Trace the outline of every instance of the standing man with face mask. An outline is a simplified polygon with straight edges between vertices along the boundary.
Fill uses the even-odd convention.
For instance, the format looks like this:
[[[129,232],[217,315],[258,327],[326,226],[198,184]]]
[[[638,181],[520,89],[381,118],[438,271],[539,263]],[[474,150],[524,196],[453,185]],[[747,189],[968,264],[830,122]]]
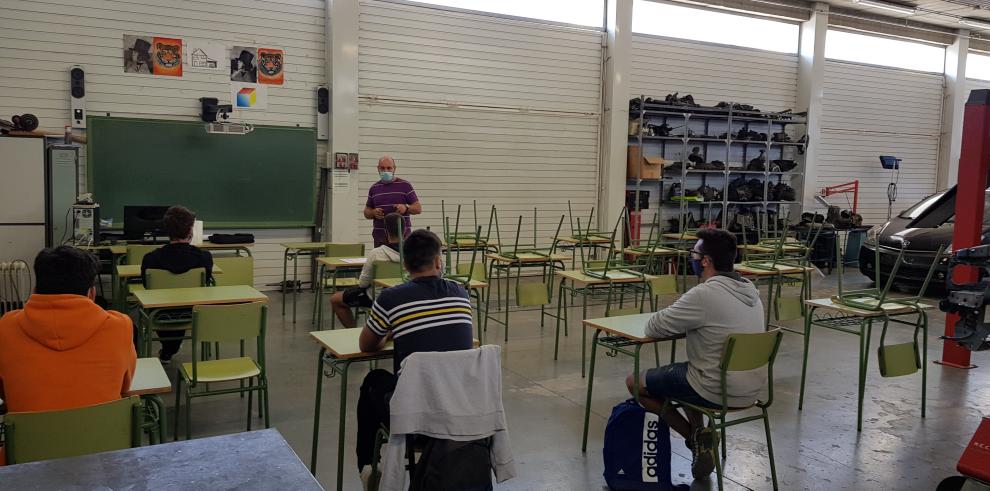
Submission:
[[[363,213],[365,218],[374,220],[373,229],[374,247],[378,247],[387,243],[387,239],[384,221],[385,215],[395,212],[403,216],[405,236],[411,229],[411,215],[416,215],[422,213],[422,207],[411,183],[402,179],[395,177],[396,165],[393,158],[387,155],[380,158],[377,167],[380,179],[369,188],[367,202]]]

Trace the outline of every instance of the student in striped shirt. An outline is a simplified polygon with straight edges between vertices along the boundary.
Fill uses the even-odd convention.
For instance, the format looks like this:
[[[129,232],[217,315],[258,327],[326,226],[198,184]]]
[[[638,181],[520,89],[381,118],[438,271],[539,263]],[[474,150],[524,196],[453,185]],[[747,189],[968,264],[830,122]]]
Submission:
[[[412,232],[403,244],[403,263],[411,278],[407,283],[385,289],[377,296],[359,339],[359,346],[363,352],[381,351],[389,339],[394,341],[394,373],[379,369],[371,371],[362,384],[358,404],[358,423],[357,446],[358,467],[364,480],[370,471],[375,434],[380,426],[389,422],[388,402],[394,389],[404,359],[413,352],[467,350],[473,347],[472,309],[468,293],[460,284],[444,279],[441,273],[441,242],[435,234],[423,229]]]

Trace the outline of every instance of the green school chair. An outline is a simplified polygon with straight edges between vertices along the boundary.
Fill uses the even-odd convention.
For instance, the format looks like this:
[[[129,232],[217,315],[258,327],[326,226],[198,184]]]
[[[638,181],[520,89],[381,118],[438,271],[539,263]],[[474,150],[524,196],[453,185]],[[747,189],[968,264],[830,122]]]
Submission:
[[[721,459],[716,456],[715,463],[719,491],[723,490],[723,474],[721,460],[726,458],[726,428],[748,422],[759,420],[763,421],[770,465],[771,477],[774,491],[779,489],[776,474],[769,419],[767,408],[773,403],[773,365],[784,333],[779,328],[767,332],[730,334],[725,342],[719,367],[722,398],[721,407],[715,409],[698,406],[671,398],[665,407],[681,407],[699,412],[707,416],[709,428],[713,431],[719,431],[721,438]],[[768,393],[766,401],[758,400],[748,407],[729,407],[726,400],[727,380],[728,373],[761,369],[767,367],[768,379],[767,385]],[[731,420],[726,419],[729,414],[747,410],[758,407],[762,413]]]
[[[11,413],[7,414],[3,423],[5,438],[6,464],[10,465],[51,459],[71,457],[141,446],[143,414],[139,396],[134,396],[110,402],[85,407],[54,411]]]
[[[161,341],[161,337],[154,335],[160,331],[185,331],[191,327],[188,309],[158,309],[151,313],[148,319],[147,332],[143,333],[145,340],[145,353],[151,353],[151,346],[154,341]],[[148,269],[145,273],[145,288],[149,289],[190,288],[206,286],[205,268],[195,268],[181,274],[174,274],[166,270]],[[190,339],[187,335],[180,339]]]
[[[265,366],[265,342],[267,306],[260,302],[228,305],[202,305],[193,307],[192,320],[193,357],[191,362],[183,363],[179,368],[176,389],[174,440],[178,442],[178,422],[180,411],[182,390],[185,385],[186,415],[186,439],[190,439],[192,434],[191,413],[191,401],[195,398],[234,393],[248,393],[247,431],[251,431],[251,416],[253,393],[259,392],[259,417],[263,411],[266,429],[270,427],[270,418],[268,404],[268,390]],[[235,358],[220,358],[203,361],[197,360],[197,346],[201,343],[235,342],[240,343],[240,356]],[[257,345],[255,358],[245,356],[245,342],[255,338]],[[210,384],[222,384],[227,382],[239,382],[239,386],[210,390]]]
[[[213,257],[214,264],[222,268],[224,273],[213,275],[214,283],[216,286],[254,285],[254,261],[252,257],[248,256],[231,256],[227,257]]]
[[[149,245],[135,244],[126,246],[125,262],[129,265],[138,265],[142,264],[144,256],[150,252],[163,246],[160,245]]]

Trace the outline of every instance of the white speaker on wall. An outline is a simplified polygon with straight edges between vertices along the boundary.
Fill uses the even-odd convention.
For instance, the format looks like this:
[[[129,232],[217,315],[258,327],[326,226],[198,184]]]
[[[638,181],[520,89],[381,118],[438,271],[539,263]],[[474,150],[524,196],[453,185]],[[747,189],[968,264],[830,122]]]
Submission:
[[[70,116],[72,128],[86,129],[86,112],[85,97],[86,93],[85,86],[85,72],[81,66],[75,65],[69,69],[70,95]]]
[[[317,120],[317,140],[329,140],[329,128],[330,96],[328,88],[320,85],[317,89],[317,112],[316,116]]]

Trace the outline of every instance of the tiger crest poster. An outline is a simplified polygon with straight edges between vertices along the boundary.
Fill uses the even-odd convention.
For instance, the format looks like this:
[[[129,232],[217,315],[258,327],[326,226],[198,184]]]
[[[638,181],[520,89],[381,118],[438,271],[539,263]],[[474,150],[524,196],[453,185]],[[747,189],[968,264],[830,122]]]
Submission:
[[[171,76],[182,77],[182,65],[183,61],[182,48],[182,40],[174,38],[154,37],[153,40],[154,49],[153,60],[154,65],[153,70],[154,75]]]
[[[161,76],[171,76],[182,77],[183,53],[182,39],[143,35],[132,35],[124,34],[123,39],[123,58],[124,72]]]
[[[284,51],[280,49],[264,48],[257,48],[258,60],[257,75],[259,83],[271,85],[282,85],[284,81]]]

